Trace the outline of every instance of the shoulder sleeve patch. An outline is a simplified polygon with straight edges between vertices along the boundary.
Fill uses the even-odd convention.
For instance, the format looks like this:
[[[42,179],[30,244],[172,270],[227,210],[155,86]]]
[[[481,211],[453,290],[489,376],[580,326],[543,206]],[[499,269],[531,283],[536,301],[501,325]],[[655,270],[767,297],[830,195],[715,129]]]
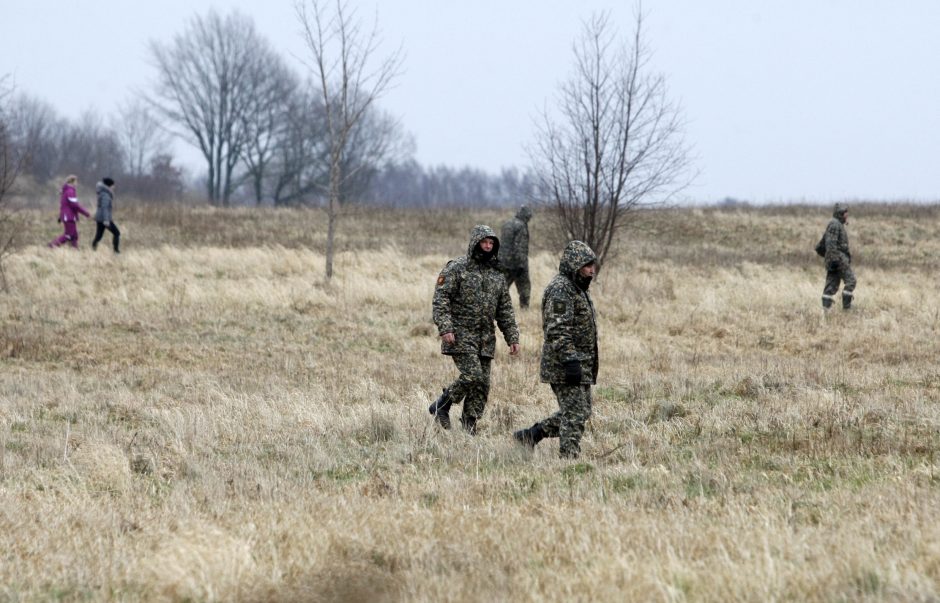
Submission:
[[[445,278],[443,274],[440,274],[437,280],[437,286],[440,286],[444,284],[445,280]]]
[[[565,302],[561,300],[555,300],[552,305],[553,313],[556,314],[564,314],[567,308]]]

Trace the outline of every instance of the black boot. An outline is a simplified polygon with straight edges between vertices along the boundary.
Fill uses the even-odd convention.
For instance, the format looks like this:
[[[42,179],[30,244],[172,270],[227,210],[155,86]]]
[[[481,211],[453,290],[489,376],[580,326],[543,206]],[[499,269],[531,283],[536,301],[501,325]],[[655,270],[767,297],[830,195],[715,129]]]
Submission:
[[[822,298],[822,305],[824,309],[829,309],[833,304],[833,298],[829,296],[824,295]]]
[[[538,423],[535,423],[531,428],[519,430],[513,433],[513,438],[519,443],[531,449],[532,449],[546,436]]]
[[[451,429],[451,424],[449,414],[450,408],[452,404],[452,400],[446,387],[439,398],[433,403],[428,408],[430,414],[434,416],[436,421],[445,429]]]
[[[470,435],[476,435],[477,429],[477,419],[474,417],[461,417],[461,423],[465,431]]]
[[[851,309],[852,302],[854,296],[851,294],[847,295],[843,292],[842,299],[842,307],[845,311]]]

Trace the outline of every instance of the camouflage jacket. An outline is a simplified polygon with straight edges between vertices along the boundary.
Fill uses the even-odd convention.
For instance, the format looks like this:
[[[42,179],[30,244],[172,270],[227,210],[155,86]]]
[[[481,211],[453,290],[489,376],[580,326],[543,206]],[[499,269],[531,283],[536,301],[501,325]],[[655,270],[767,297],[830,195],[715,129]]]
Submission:
[[[565,383],[563,363],[568,360],[579,360],[582,370],[582,384],[596,384],[599,365],[595,309],[588,292],[580,289],[574,282],[574,275],[582,266],[596,260],[594,252],[582,241],[571,241],[564,250],[560,263],[559,272],[547,286],[542,297],[543,344],[540,368],[541,381],[548,383]]]
[[[455,334],[455,343],[449,344],[442,341],[442,354],[470,353],[492,358],[495,352],[495,338],[494,320],[509,345],[519,342],[519,334],[506,281],[498,262],[499,240],[494,231],[487,226],[475,226],[472,232],[467,255],[450,261],[439,274],[433,299],[433,319],[440,335],[450,332]],[[479,242],[486,237],[494,238],[494,254],[488,262],[482,263],[473,258],[473,253]]]
[[[501,265],[508,270],[522,269],[528,266],[529,239],[528,222],[532,214],[531,210],[524,206],[517,212],[515,217],[503,224],[501,230],[502,254],[500,258]]]
[[[848,238],[845,226],[837,217],[833,217],[830,221],[825,232],[824,237],[826,250],[825,255],[825,260],[827,264],[841,263],[850,264],[851,260]]]

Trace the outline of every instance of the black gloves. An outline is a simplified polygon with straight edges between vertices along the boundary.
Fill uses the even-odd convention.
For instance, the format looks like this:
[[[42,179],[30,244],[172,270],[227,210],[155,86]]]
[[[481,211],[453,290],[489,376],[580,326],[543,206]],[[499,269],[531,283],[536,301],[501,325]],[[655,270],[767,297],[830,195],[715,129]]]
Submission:
[[[565,360],[563,364],[565,380],[565,384],[570,385],[581,385],[582,371],[580,361],[576,360]]]

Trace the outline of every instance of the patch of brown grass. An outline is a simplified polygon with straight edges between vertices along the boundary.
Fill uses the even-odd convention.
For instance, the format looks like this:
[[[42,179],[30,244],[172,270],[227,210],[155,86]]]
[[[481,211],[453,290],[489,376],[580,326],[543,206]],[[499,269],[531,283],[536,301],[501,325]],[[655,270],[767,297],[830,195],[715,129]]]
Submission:
[[[932,600],[940,596],[940,512],[935,502],[940,484],[940,372],[937,368],[940,291],[922,278],[927,258],[900,263],[916,238],[930,248],[929,208],[893,212],[857,207],[850,237],[859,250],[856,311],[822,313],[819,304],[823,275],[810,246],[827,217],[789,209],[681,211],[622,244],[619,260],[608,264],[593,287],[601,337],[601,373],[580,461],[561,462],[555,441],[544,441],[532,454],[514,445],[508,434],[555,410],[551,390],[538,382],[539,306],[519,313],[523,354],[513,359],[499,346],[490,398],[478,437],[436,429],[426,408],[455,370],[440,352],[429,310],[434,278],[446,259],[463,253],[466,233],[477,220],[498,225],[500,214],[373,213],[349,216],[333,282],[322,282],[321,222],[315,211],[261,212],[139,207],[125,210],[129,246],[122,255],[29,247],[10,260],[11,294],[0,298],[0,567],[0,598],[19,600],[389,601],[396,600]],[[536,293],[553,276],[558,260],[533,223],[532,279]],[[235,222],[229,234],[212,231],[222,216]],[[916,222],[925,233],[906,233]]]

